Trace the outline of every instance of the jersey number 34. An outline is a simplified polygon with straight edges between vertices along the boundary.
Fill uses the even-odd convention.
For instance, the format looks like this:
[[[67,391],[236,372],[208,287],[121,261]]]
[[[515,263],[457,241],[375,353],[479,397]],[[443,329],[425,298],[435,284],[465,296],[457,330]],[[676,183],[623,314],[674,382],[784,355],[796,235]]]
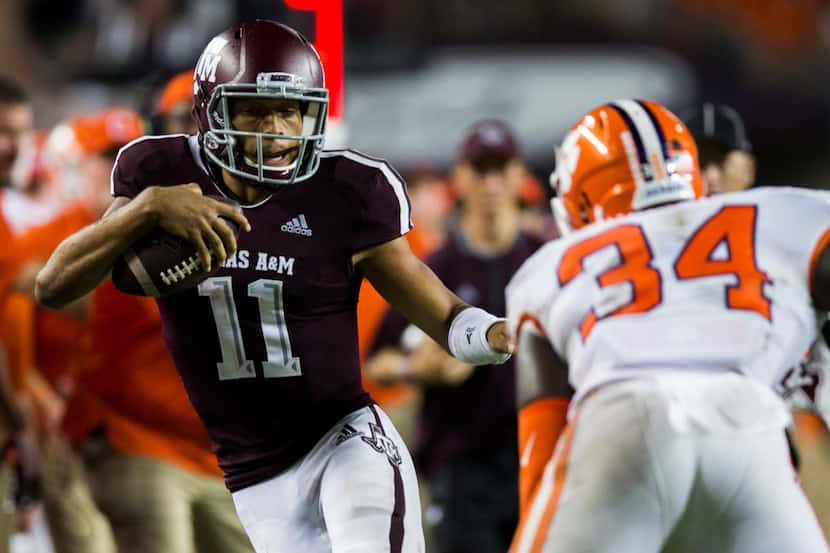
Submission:
[[[673,264],[675,277],[679,280],[728,275],[735,276],[735,283],[725,286],[725,307],[753,311],[771,321],[771,302],[764,294],[764,284],[772,281],[756,264],[754,237],[757,208],[753,205],[726,205],[703,223],[691,237]],[[597,284],[602,288],[627,283],[632,291],[629,300],[600,316],[593,308],[580,323],[581,339],[586,340],[595,324],[600,320],[608,317],[646,312],[658,306],[662,300],[662,280],[660,272],[652,265],[653,257],[652,249],[641,227],[635,223],[619,226],[575,244],[564,253],[557,272],[560,286],[564,286],[583,273],[585,259],[606,248],[613,247],[619,252],[619,263],[597,276]],[[714,257],[721,243],[726,245],[726,255]]]

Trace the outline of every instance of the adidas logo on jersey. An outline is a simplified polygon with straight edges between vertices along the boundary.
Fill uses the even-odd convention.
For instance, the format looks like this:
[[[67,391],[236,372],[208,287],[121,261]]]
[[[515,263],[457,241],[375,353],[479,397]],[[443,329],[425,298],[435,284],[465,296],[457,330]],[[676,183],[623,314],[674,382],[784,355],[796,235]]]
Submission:
[[[339,445],[344,442],[352,438],[359,436],[363,436],[363,433],[357,430],[349,424],[345,424],[337,436],[335,440],[336,445]]]
[[[281,226],[281,230],[285,232],[303,235],[306,236],[312,236],[312,232],[307,223],[304,214],[300,214]]]

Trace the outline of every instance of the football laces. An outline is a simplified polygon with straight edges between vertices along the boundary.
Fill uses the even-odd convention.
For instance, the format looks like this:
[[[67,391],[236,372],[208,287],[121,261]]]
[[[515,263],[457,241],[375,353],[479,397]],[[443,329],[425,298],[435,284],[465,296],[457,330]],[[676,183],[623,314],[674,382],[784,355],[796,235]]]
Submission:
[[[189,276],[198,271],[202,268],[202,262],[197,253],[178,264],[160,273],[160,278],[165,285],[174,285],[184,280]]]

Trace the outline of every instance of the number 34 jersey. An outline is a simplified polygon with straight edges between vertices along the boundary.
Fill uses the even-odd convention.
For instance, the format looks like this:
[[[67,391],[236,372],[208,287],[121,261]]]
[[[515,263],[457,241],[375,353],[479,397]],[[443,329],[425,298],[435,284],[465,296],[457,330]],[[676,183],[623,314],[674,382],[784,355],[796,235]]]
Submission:
[[[787,369],[797,364],[816,336],[815,319],[810,293],[810,280],[818,252],[830,237],[830,193],[792,188],[761,188],[646,210],[592,225],[543,247],[522,266],[507,288],[508,320],[514,333],[533,329],[544,334],[569,367],[569,381],[576,391],[574,406],[589,391],[612,380],[642,376],[650,371],[738,371],[772,387]]]
[[[208,431],[229,488],[234,491],[265,480],[283,471],[311,450],[315,443],[343,416],[372,402],[362,388],[357,339],[356,302],[362,276],[350,262],[354,252],[395,239],[410,230],[410,210],[403,181],[386,163],[352,151],[323,152],[318,172],[309,181],[282,187],[257,205],[242,206],[253,230],[240,234],[237,254],[195,289],[158,300],[165,338],[194,407]],[[121,150],[112,173],[113,195],[134,197],[147,187],[198,183],[204,194],[223,194],[202,163],[195,137],[182,135],[140,139]]]

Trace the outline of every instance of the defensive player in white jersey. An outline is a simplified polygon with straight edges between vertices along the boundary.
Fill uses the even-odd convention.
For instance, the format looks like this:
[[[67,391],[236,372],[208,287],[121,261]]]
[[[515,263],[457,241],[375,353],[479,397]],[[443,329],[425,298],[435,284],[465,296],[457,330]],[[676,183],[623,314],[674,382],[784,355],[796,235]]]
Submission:
[[[762,188],[699,200],[701,188],[696,146],[684,125],[664,107],[651,102],[621,100],[590,111],[571,129],[559,154],[554,183],[571,235],[543,247],[522,266],[507,289],[508,320],[517,337],[519,403],[523,408],[554,397],[570,397],[567,427],[533,486],[511,549],[514,553],[541,552],[663,552],[808,553],[830,551],[791,466],[783,429],[790,419],[785,405],[771,388],[789,367],[795,365],[817,335],[813,308],[830,308],[830,194],[791,188]],[[522,432],[523,461],[534,456],[535,432]]]

